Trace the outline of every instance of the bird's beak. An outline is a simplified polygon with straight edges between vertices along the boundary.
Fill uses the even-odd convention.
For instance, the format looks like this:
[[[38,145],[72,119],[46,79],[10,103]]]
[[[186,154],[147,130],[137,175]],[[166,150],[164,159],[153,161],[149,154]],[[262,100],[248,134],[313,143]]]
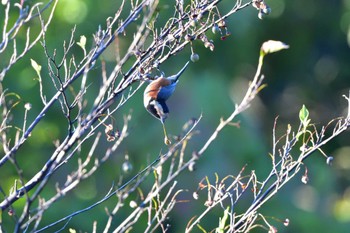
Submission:
[[[186,69],[189,63],[189,60],[184,66],[175,76],[175,80],[177,80],[182,74]]]

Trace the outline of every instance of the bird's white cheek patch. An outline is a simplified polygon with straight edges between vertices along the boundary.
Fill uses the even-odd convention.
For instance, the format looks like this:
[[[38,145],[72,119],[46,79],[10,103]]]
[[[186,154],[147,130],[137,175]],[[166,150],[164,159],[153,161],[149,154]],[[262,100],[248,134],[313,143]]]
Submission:
[[[150,100],[151,102],[151,98],[147,96],[144,96],[144,107],[147,108],[147,105],[151,103]]]
[[[167,116],[167,114],[165,114],[162,107],[157,101],[154,100],[149,103],[152,104],[157,112],[157,114],[161,117],[159,118],[165,119]]]

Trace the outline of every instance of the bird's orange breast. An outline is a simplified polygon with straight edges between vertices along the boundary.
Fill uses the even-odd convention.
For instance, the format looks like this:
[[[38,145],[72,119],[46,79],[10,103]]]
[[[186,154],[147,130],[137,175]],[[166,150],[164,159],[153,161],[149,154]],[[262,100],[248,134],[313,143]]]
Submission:
[[[159,92],[162,87],[167,86],[171,84],[171,81],[163,77],[161,77],[156,80],[152,81],[146,88],[144,94],[149,96],[149,97],[153,99],[157,99],[157,96]]]

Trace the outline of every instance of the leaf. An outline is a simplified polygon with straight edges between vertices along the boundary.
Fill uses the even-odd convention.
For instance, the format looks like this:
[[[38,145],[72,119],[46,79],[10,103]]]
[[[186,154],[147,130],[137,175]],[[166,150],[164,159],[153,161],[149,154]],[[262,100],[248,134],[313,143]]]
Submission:
[[[85,36],[83,34],[80,38],[80,40],[81,41],[77,42],[77,46],[78,44],[85,52],[86,40],[87,40]]]
[[[41,67],[35,60],[31,59],[29,60],[31,60],[31,64],[33,68],[39,76],[41,69]]]
[[[288,49],[289,47],[290,46],[280,41],[270,40],[265,42],[264,42],[261,47],[261,51],[264,55],[267,54],[277,52],[284,49]]]
[[[309,123],[308,116],[309,118],[309,112],[305,105],[304,104],[299,112],[299,118],[302,123],[303,123],[304,127]]]
[[[219,220],[219,226],[216,230],[216,233],[224,233],[225,231],[224,232],[225,228],[225,225],[228,218],[229,209],[230,207],[228,206],[224,212],[224,217],[223,215],[222,219]]]
[[[207,232],[201,225],[197,224],[197,226],[203,233],[207,233]]]

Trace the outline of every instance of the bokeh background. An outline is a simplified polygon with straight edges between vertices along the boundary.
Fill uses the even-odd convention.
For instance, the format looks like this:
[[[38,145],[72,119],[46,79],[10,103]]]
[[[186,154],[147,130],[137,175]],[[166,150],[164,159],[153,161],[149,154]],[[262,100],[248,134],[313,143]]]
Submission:
[[[195,42],[192,49],[201,56],[199,61],[191,64],[182,77],[175,94],[169,101],[171,114],[166,123],[168,132],[173,135],[179,134],[184,123],[192,118],[203,117],[198,127],[199,133],[190,143],[188,153],[199,149],[217,126],[220,118],[229,116],[234,108],[234,104],[240,101],[256,69],[260,46],[266,40],[280,40],[290,45],[290,49],[266,57],[263,69],[267,86],[247,111],[236,120],[240,122],[240,128],[227,127],[198,162],[196,172],[186,172],[178,178],[179,188],[189,190],[180,195],[180,199],[190,200],[190,203],[179,203],[169,222],[172,226],[169,232],[182,232],[190,218],[205,209],[201,201],[192,200],[192,195],[201,179],[207,175],[214,182],[215,172],[221,177],[237,174],[245,164],[248,170],[254,170],[262,180],[271,169],[268,153],[272,151],[272,131],[274,120],[278,116],[278,133],[282,134],[289,123],[295,130],[298,126],[298,112],[304,103],[309,110],[312,121],[320,127],[333,118],[347,115],[347,101],[341,96],[350,92],[350,0],[333,1],[321,0],[265,0],[272,10],[270,15],[262,20],[258,19],[256,9],[249,7],[236,13],[227,20],[227,26],[232,35],[222,42],[218,36],[208,32],[207,36],[214,40],[215,48],[214,52],[204,48],[203,43]],[[324,157],[320,153],[312,155],[306,162],[309,178],[309,184],[303,184],[300,180],[302,174],[282,189],[261,211],[280,232],[348,232],[350,226],[350,134],[343,134],[323,149],[328,154],[334,156],[333,166],[328,166]],[[94,203],[106,194],[113,182],[117,182],[121,174],[122,164],[127,153],[134,169],[126,178],[136,174],[138,170],[157,157],[160,152],[167,150],[164,145],[161,124],[143,109],[142,91],[137,94],[119,111],[115,113],[116,126],[122,127],[124,113],[132,112],[129,136],[110,162],[103,165],[103,169],[54,206],[42,222],[49,223],[72,212]],[[75,37],[78,42],[80,35],[86,35],[91,46],[93,36],[99,25],[104,26],[106,17],[113,15],[121,5],[119,0],[60,0],[53,21],[46,35],[49,50],[56,48],[60,56],[63,41],[69,39],[72,28],[76,25]],[[25,154],[20,162],[26,175],[34,174],[42,167],[43,158],[55,149],[51,140],[65,136],[65,129],[59,126],[64,122],[58,104],[39,126],[29,144],[22,149]],[[29,119],[33,119],[41,108],[35,71],[31,67],[29,57],[42,65],[45,74],[47,61],[42,47],[38,44],[30,53],[28,58],[22,60],[9,72],[2,85],[9,90],[20,95],[23,100],[33,105]],[[70,220],[69,227],[89,232],[95,219],[101,228],[106,222],[105,207],[112,207],[116,200],[112,199],[91,210]],[[176,73],[190,57],[191,52],[189,47],[178,55],[162,65],[161,69],[168,75]],[[1,186],[10,188],[17,173],[8,165],[0,174]],[[91,93],[97,93],[100,74],[98,68],[89,75]],[[215,210],[213,215],[201,224],[209,230],[215,227],[222,212]],[[110,71],[115,64],[114,47],[102,55]],[[166,1],[161,2],[160,21],[172,13],[173,7]],[[23,108],[14,111],[14,123],[21,125]],[[123,219],[132,210],[127,208],[118,214],[117,219]],[[48,96],[55,91],[46,81]],[[12,225],[11,220],[4,215],[2,223]],[[64,177],[54,177],[52,182],[64,182]],[[220,7],[231,6],[233,2],[223,1]],[[282,222],[287,217],[290,221],[289,227],[285,227]],[[74,50],[81,57],[81,50],[78,46]],[[144,185],[152,184],[152,180],[148,180]],[[128,44],[121,39],[121,45]],[[0,65],[6,59],[0,59]],[[260,228],[256,232],[266,231]],[[51,193],[55,192],[54,184]],[[134,232],[141,231],[142,227]]]

